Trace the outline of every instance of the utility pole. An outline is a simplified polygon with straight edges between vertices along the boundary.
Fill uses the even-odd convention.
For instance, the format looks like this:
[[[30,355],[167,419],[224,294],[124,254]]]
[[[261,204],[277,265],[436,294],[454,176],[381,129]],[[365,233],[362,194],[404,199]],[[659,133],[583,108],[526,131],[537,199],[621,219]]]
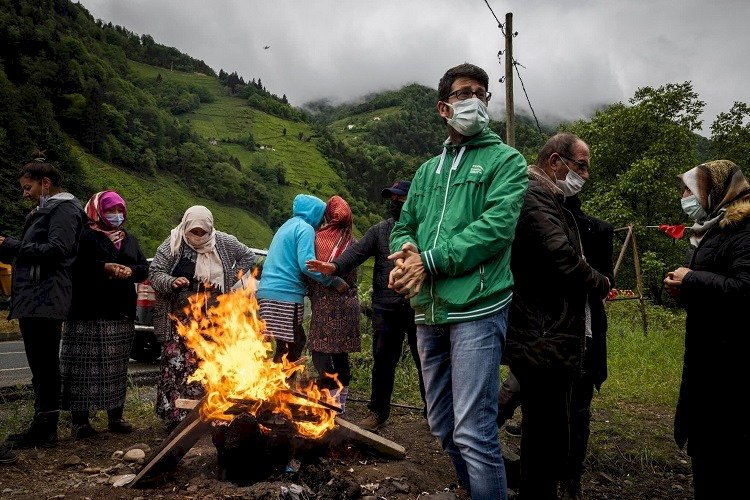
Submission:
[[[512,40],[513,36],[512,13],[506,13],[504,30],[505,36],[505,75],[504,79],[505,83],[506,105],[506,143],[511,146],[515,146],[514,106],[513,89],[513,61]]]

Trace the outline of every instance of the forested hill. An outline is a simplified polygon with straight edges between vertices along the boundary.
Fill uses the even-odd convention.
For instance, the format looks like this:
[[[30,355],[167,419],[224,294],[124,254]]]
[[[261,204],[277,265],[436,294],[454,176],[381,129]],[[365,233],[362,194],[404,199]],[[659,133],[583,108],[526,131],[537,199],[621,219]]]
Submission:
[[[304,191],[326,198],[339,193],[351,203],[359,233],[384,215],[380,189],[396,178],[408,178],[427,157],[438,153],[446,131],[434,110],[436,90],[416,85],[368,96],[360,103],[333,107],[321,101],[299,110],[268,89],[257,78],[245,79],[232,70],[215,72],[203,62],[156,42],[152,38],[92,17],[81,5],[65,0],[0,0],[0,136],[0,234],[18,234],[28,206],[21,202],[16,174],[35,148],[45,150],[47,159],[58,164],[64,174],[64,186],[84,201],[95,191],[117,188],[131,204],[129,227],[140,239],[148,252],[152,252],[191,203],[207,204],[215,212],[218,228],[229,230],[252,246],[265,247],[275,229],[289,216],[293,196]],[[546,137],[521,119],[518,126],[518,148],[532,153]],[[501,122],[490,125],[504,135]]]

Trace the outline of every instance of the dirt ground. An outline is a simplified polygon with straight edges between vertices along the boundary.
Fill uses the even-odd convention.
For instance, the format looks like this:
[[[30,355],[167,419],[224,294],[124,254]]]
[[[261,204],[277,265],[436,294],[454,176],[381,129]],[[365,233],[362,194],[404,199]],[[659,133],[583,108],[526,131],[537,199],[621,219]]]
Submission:
[[[133,447],[155,449],[168,433],[159,425],[138,426],[133,434],[123,436],[104,431],[92,438],[74,441],[63,430],[60,444],[56,449],[20,451],[18,463],[0,468],[0,498],[131,499],[137,498],[186,499],[343,499],[347,498],[386,499],[466,499],[465,491],[459,488],[451,463],[429,432],[427,424],[418,411],[396,410],[380,434],[404,446],[408,453],[404,460],[386,459],[359,445],[346,442],[330,448],[321,457],[302,461],[297,472],[282,472],[271,476],[266,481],[243,487],[217,480],[217,452],[207,435],[187,454],[173,473],[163,475],[144,489],[116,488],[112,483],[139,470],[141,464],[124,462],[120,454]],[[591,458],[583,482],[584,499],[688,499],[693,497],[687,457],[675,450],[674,457],[656,467],[651,462],[634,460],[616,461]],[[354,421],[365,413],[365,407],[360,402],[347,405],[347,419]],[[518,453],[519,439],[501,431],[500,436],[506,450]],[[649,412],[655,426],[671,424],[669,413]],[[623,443],[609,442],[608,448],[625,450],[632,445],[623,437]],[[597,431],[597,421],[605,422],[607,415],[595,415],[593,432]]]

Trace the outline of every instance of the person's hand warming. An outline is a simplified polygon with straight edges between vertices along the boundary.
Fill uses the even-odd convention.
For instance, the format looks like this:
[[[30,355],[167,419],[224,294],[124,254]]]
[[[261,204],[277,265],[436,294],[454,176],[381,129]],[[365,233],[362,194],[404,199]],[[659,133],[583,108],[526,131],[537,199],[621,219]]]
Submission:
[[[405,295],[408,298],[412,297],[419,292],[426,277],[426,273],[420,255],[416,246],[411,243],[407,243],[403,245],[401,250],[388,256],[389,260],[395,260],[396,267],[391,272],[389,276],[389,287],[398,293]]]
[[[668,273],[664,280],[664,283],[666,287],[668,292],[675,298],[680,295],[680,289],[683,281],[685,277],[691,270],[685,267],[680,267],[673,271]]]
[[[127,279],[132,276],[132,270],[130,267],[122,265],[115,263],[104,263],[104,269],[107,274],[113,278],[118,279]]]
[[[184,277],[179,277],[175,279],[175,280],[172,284],[172,289],[176,289],[188,286],[190,282],[189,282],[188,278]]]
[[[308,270],[314,272],[318,272],[325,275],[331,275],[335,273],[336,269],[336,265],[332,263],[318,260],[309,260],[305,263]]]

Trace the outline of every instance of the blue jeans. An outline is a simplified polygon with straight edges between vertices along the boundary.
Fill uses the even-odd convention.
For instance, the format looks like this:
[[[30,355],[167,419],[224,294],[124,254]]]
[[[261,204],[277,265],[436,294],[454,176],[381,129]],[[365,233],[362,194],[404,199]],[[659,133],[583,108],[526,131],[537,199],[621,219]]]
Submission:
[[[424,380],[429,424],[432,434],[437,437],[452,461],[463,486],[468,489],[473,500],[494,500],[507,498],[507,485],[496,420],[498,408],[499,374],[502,346],[506,335],[508,311],[508,306],[495,315],[477,321],[439,325],[417,325],[417,342]]]

